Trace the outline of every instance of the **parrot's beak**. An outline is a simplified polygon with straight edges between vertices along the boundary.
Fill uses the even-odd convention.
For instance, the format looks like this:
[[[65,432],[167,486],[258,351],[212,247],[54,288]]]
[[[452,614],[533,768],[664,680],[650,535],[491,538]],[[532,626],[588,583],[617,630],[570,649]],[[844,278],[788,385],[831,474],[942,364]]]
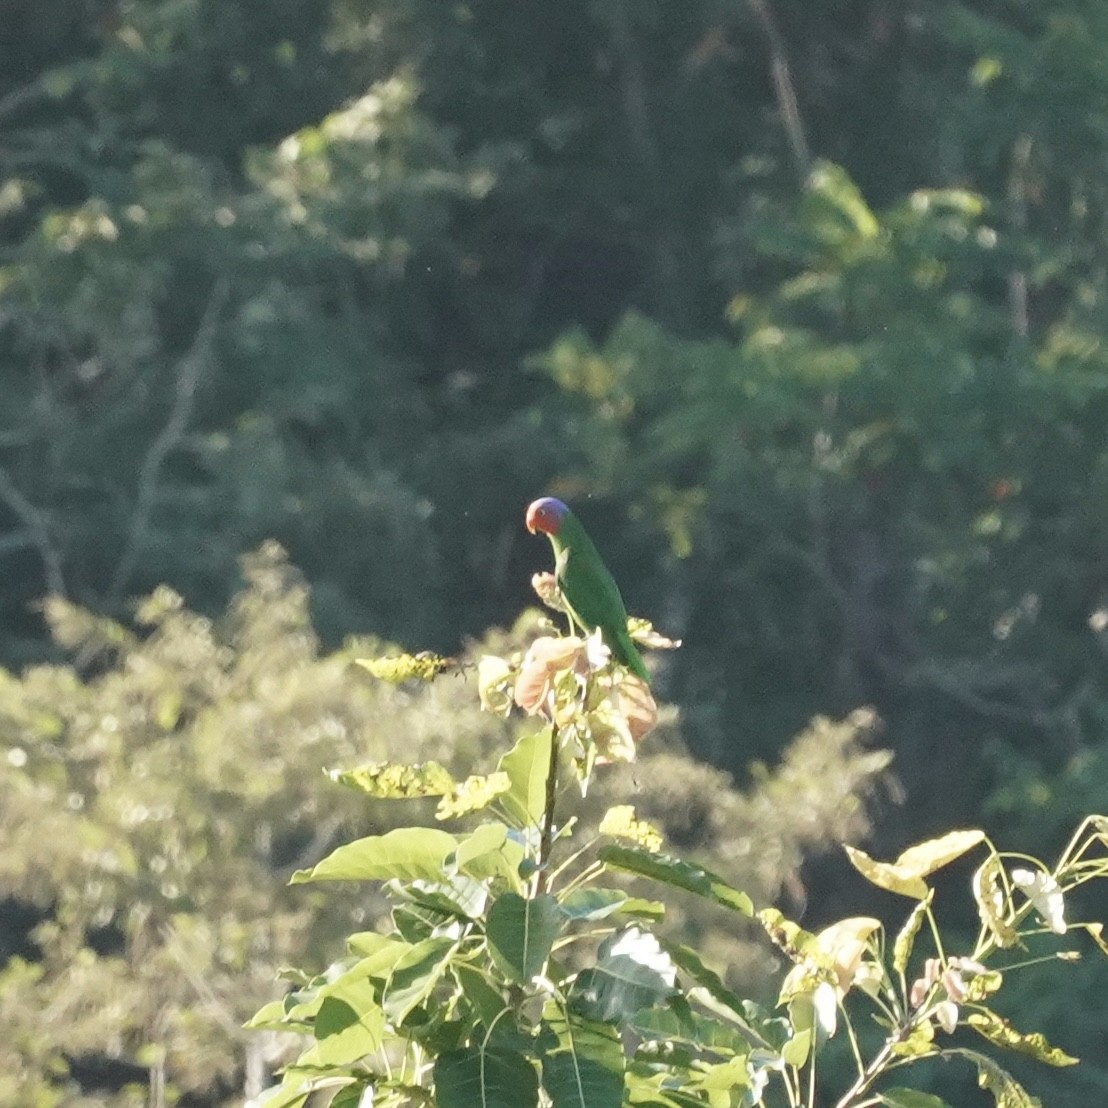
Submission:
[[[533,534],[539,533],[538,522],[537,503],[533,503],[528,508],[525,519],[525,524],[528,531]]]

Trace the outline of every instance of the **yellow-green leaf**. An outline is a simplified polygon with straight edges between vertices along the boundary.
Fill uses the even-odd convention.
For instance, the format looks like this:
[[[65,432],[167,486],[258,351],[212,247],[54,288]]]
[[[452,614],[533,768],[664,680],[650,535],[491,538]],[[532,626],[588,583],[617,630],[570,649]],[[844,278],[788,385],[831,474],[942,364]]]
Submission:
[[[442,795],[454,788],[454,782],[448,771],[436,761],[409,765],[387,762],[370,763],[347,771],[331,771],[332,780],[376,798],[411,798]]]
[[[1010,898],[1003,881],[1003,866],[998,855],[992,853],[976,872],[973,881],[973,891],[982,923],[992,935],[998,946],[1005,948],[1015,946],[1019,941],[1018,934],[1009,921],[1010,911]]]
[[[455,818],[488,807],[497,797],[511,788],[511,779],[506,772],[498,771],[488,775],[475,775],[458,784],[453,785],[448,794],[444,795],[436,810],[436,818],[443,819]]]
[[[633,805],[618,805],[609,809],[602,818],[599,828],[601,834],[632,841],[650,851],[659,851],[663,844],[663,836],[653,825],[646,821],[636,818]]]
[[[984,833],[979,830],[958,830],[908,848],[892,863],[876,861],[859,849],[849,846],[844,847],[852,864],[872,883],[883,889],[922,900],[928,895],[928,887],[922,879],[953,861],[985,839]]]
[[[994,1044],[1030,1056],[1043,1063],[1057,1067],[1063,1067],[1077,1064],[1079,1060],[1056,1047],[1052,1047],[1041,1033],[1021,1033],[1006,1020],[988,1010],[980,1010],[969,1014],[964,1022]]]
[[[894,943],[893,962],[894,969],[899,973],[903,974],[906,970],[916,938],[932,899],[932,893],[929,889],[928,895],[914,907]]]
[[[391,683],[400,683],[412,679],[427,681],[431,680],[444,670],[455,664],[453,660],[424,650],[416,655],[404,654],[389,657],[362,659],[355,659],[355,664],[365,669],[374,676]]]

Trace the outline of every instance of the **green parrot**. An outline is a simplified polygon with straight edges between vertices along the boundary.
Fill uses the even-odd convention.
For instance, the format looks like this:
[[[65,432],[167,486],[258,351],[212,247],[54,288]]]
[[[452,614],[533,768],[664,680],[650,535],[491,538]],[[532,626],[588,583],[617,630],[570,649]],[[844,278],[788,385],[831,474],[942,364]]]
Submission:
[[[644,681],[649,680],[645,665],[627,630],[627,612],[618,587],[580,521],[562,501],[552,497],[545,497],[532,502],[526,512],[526,527],[532,533],[545,533],[551,541],[555,557],[555,578],[573,618],[586,634],[598,628],[613,657]]]

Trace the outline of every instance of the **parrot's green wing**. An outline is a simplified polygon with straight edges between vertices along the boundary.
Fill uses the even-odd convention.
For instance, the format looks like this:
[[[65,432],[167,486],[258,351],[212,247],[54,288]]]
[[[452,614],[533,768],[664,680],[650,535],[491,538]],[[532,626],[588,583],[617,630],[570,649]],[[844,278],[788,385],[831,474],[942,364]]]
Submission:
[[[556,578],[566,602],[578,624],[587,632],[599,627],[604,641],[616,659],[645,681],[649,679],[644,663],[627,630],[627,612],[617,584],[578,519],[567,513],[556,542]]]

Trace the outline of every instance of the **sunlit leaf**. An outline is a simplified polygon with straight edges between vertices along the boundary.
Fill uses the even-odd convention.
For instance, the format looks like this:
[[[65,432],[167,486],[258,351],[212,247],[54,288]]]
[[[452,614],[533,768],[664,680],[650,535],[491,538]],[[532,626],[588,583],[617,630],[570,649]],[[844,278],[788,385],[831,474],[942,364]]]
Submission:
[[[648,822],[637,818],[633,805],[619,805],[611,808],[602,817],[599,828],[601,834],[632,841],[650,852],[655,853],[661,849],[664,840],[660,832]]]
[[[925,898],[915,905],[897,936],[894,943],[893,960],[894,969],[901,974],[905,973],[912,952],[917,935],[933,898],[933,893],[930,889]]]
[[[455,837],[439,829],[416,827],[396,829],[380,836],[369,836],[341,846],[311,869],[297,871],[291,878],[292,884],[316,881],[339,880],[387,880],[395,878],[406,880],[443,880],[443,859],[458,845]]]
[[[498,769],[508,774],[511,784],[510,790],[500,796],[501,807],[523,828],[539,826],[545,809],[547,776],[550,770],[552,731],[547,727],[520,738],[513,748],[499,760]]]
[[[952,831],[941,837],[908,848],[892,863],[876,861],[863,851],[849,845],[844,846],[848,857],[857,870],[872,883],[888,891],[923,900],[927,896],[928,887],[922,879],[953,861],[984,839],[984,833],[978,830]]]
[[[991,854],[974,874],[972,887],[980,919],[1001,949],[1015,946],[1020,940],[1010,921],[1010,903],[1004,882],[1003,864],[997,854]]]
[[[448,967],[450,959],[458,945],[449,938],[431,938],[417,944],[395,963],[384,987],[381,1004],[385,1012],[394,1024],[399,1024],[416,1007],[428,999]]]
[[[414,679],[428,682],[445,670],[456,664],[453,659],[441,656],[428,651],[424,651],[415,655],[403,654],[390,657],[355,659],[353,663],[366,670],[376,678],[395,684]]]
[[[614,914],[635,916],[652,919],[660,919],[664,914],[666,905],[657,901],[649,901],[629,896],[621,890],[600,888],[595,886],[583,886],[573,890],[560,900],[560,909],[569,919],[586,920],[597,920],[606,918]]]
[[[439,819],[455,818],[486,808],[499,796],[511,787],[511,781],[507,773],[500,771],[487,775],[474,775],[450,788],[436,809],[435,816]]]
[[[607,844],[598,851],[599,859],[608,866],[655,880],[700,895],[747,916],[753,916],[753,907],[749,897],[744,893],[729,886],[724,880],[705,868],[664,855],[636,847]]]
[[[376,798],[412,798],[441,795],[447,792],[455,785],[448,771],[437,762],[431,761],[425,763],[410,765],[387,762],[370,763],[348,771],[331,771],[332,780]]]
[[[625,1018],[642,1008],[651,1007],[674,993],[675,965],[654,936],[633,927],[601,944],[595,965],[581,971],[574,982],[570,996],[573,1009],[600,1021],[615,1021]]]
[[[1023,1033],[1018,1031],[1006,1020],[988,1010],[979,1010],[969,1014],[964,1022],[994,1044],[1034,1058],[1039,1061],[1052,1066],[1063,1067],[1077,1064],[1079,1060],[1056,1047],[1052,1047],[1041,1033]]]

